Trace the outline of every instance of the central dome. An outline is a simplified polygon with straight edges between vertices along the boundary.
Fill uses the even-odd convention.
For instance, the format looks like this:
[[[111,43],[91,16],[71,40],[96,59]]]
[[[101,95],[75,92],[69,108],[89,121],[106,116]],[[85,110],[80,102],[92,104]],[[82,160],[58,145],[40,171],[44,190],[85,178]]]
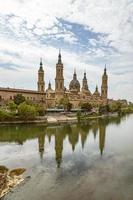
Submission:
[[[73,78],[70,83],[69,86],[69,90],[72,91],[70,90],[75,90],[79,92],[80,90],[80,84],[78,80],[77,81],[77,76],[75,71],[74,70]]]

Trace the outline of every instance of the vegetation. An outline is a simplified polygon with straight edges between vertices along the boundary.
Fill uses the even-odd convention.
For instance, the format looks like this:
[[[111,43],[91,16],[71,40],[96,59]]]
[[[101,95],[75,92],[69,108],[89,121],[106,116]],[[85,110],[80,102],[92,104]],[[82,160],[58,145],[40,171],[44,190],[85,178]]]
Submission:
[[[82,110],[86,112],[90,112],[92,109],[92,105],[89,103],[80,103],[80,106]]]
[[[77,111],[77,119],[79,123],[81,119],[81,111]]]
[[[8,105],[9,110],[12,112],[16,112],[17,108],[17,103],[16,105],[14,101],[10,101]]]
[[[107,105],[100,105],[99,108],[99,112],[100,116],[102,114],[107,114],[109,111],[109,106]]]
[[[9,112],[3,109],[0,109],[0,121],[11,120],[14,118],[14,113]]]
[[[71,111],[72,107],[72,105],[67,97],[66,97],[64,98],[63,98],[60,100],[59,107],[63,107],[63,109],[67,111]]]
[[[25,101],[25,97],[21,94],[16,94],[18,95],[14,96],[14,103],[18,105],[24,102]]]
[[[36,109],[35,106],[26,104],[26,102],[21,103],[18,107],[18,115],[20,118],[25,120],[30,119],[35,119],[35,118],[38,114]]]
[[[30,101],[25,101],[25,98],[21,95],[19,94],[14,97],[14,101],[12,101],[8,102],[8,104],[1,107],[0,110],[0,121],[5,121],[20,120],[18,119],[25,120],[31,120],[35,119],[38,115],[40,116],[44,116],[45,112],[45,111],[44,107],[38,104],[36,104]]]
[[[113,112],[112,113],[116,112],[120,113],[121,112],[122,104],[118,101],[116,102],[112,102],[114,103],[109,104],[109,112]]]
[[[46,112],[43,106],[34,102],[30,101],[25,101],[25,97],[23,97],[23,96],[19,94],[14,97],[14,101],[10,101],[7,105],[3,105],[0,109],[0,121],[5,121],[20,120],[33,120],[38,116],[44,116]],[[133,113],[133,104],[131,103],[127,104],[122,104],[122,102],[118,101],[113,101],[113,102],[107,105],[101,105],[98,107],[97,105],[97,107],[86,102],[86,103],[81,102],[80,104],[81,112],[80,109],[77,113],[77,117],[78,121],[86,119],[94,118],[101,115],[111,113],[117,113],[120,115],[129,113]],[[58,105],[60,108],[64,108],[65,111],[71,111],[72,107],[72,105],[67,97],[61,99],[59,104]]]

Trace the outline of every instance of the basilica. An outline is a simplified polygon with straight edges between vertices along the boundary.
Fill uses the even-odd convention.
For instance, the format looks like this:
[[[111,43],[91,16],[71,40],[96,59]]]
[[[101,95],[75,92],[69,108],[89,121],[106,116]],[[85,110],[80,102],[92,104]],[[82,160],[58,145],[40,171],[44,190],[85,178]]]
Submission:
[[[72,105],[72,108],[79,108],[80,103],[85,103],[87,102],[93,105],[96,105],[107,104],[108,100],[108,78],[106,70],[106,66],[104,69],[104,72],[102,76],[101,91],[100,93],[97,85],[94,94],[90,91],[87,80],[86,76],[86,72],[85,71],[83,77],[82,82],[82,86],[79,82],[77,76],[76,71],[75,69],[73,75],[72,79],[69,84],[69,88],[64,87],[64,76],[63,72],[64,68],[61,55],[61,53],[59,50],[58,60],[56,65],[55,84],[55,89],[52,89],[52,87],[50,81],[47,88],[45,88],[45,72],[43,68],[43,64],[41,59],[40,62],[40,66],[38,71],[38,75],[37,90],[15,89],[17,88],[0,88],[0,102],[6,102],[12,100],[13,100],[14,96],[18,94],[22,94],[25,98],[27,100],[28,100],[43,104],[44,108],[53,108],[57,107],[60,103],[61,99],[67,98]]]

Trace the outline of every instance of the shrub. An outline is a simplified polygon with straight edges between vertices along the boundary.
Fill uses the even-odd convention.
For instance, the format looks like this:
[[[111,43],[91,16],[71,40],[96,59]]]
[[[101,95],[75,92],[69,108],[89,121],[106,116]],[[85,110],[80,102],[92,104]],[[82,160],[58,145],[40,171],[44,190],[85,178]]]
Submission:
[[[36,109],[35,106],[29,105],[24,102],[22,103],[18,106],[18,115],[20,118],[25,120],[30,119],[35,119],[35,118],[38,114]]]
[[[14,114],[6,111],[7,110],[0,109],[0,121],[11,120],[14,118]]]
[[[46,111],[43,106],[39,105],[36,105],[36,110],[39,115],[40,116],[44,116],[46,112]]]
[[[17,109],[17,105],[13,102],[15,101],[10,101],[8,105],[9,109],[11,112],[15,112]]]

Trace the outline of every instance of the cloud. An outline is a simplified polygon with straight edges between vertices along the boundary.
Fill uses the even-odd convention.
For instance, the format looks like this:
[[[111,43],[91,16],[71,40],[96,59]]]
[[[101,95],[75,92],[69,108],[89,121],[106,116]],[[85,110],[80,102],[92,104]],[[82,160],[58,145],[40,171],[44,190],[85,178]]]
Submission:
[[[109,79],[110,89],[109,93],[110,97],[119,98],[117,97],[126,98],[132,101],[133,97],[130,91],[132,86],[133,72],[132,70],[133,66],[133,14],[133,1],[129,0],[103,0],[99,1],[95,0],[78,0],[74,1],[70,0],[51,0],[47,1],[31,0],[30,1],[24,0],[5,0],[0,2],[0,67],[3,73],[3,69],[9,69],[5,71],[8,77],[8,70],[16,70],[14,74],[16,80],[19,75],[18,86],[23,85],[22,87],[35,88],[36,74],[38,68],[39,58],[43,56],[46,69],[46,83],[50,78],[50,73],[52,73],[52,77],[55,77],[55,64],[57,59],[58,49],[62,47],[63,60],[64,58],[66,85],[68,85],[73,73],[73,68],[76,67],[79,74],[86,68],[88,73],[89,84],[92,90],[94,90],[95,84],[101,84],[101,77],[103,70],[104,64],[107,63],[109,74],[110,75]],[[1,84],[6,83],[5,81],[1,79]],[[26,80],[23,72],[27,72],[26,77]],[[82,76],[78,75],[81,82]],[[11,79],[8,83],[12,83]],[[96,79],[98,83],[94,83]],[[51,81],[54,85],[54,80]]]

